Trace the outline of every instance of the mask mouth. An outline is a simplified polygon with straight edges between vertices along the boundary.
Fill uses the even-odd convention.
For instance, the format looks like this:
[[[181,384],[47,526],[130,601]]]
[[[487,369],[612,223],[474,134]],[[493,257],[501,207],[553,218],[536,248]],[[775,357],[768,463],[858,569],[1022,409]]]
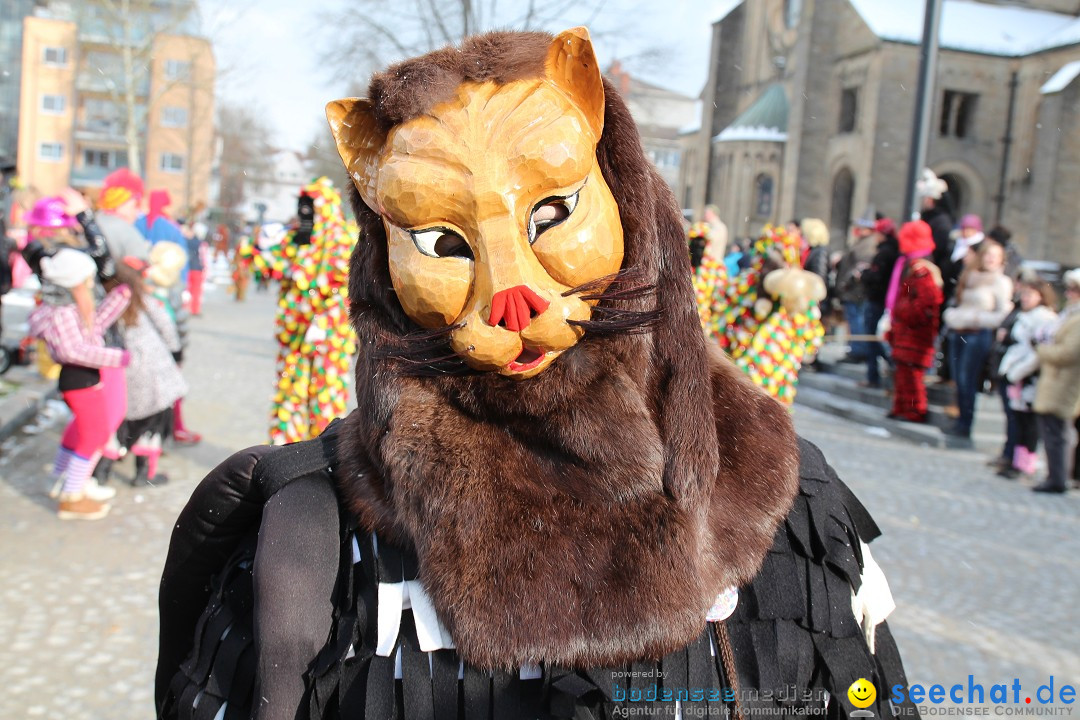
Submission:
[[[546,358],[546,352],[538,349],[527,346],[523,346],[522,350],[518,357],[509,363],[507,367],[512,371],[518,372],[522,372],[530,370],[538,366]]]

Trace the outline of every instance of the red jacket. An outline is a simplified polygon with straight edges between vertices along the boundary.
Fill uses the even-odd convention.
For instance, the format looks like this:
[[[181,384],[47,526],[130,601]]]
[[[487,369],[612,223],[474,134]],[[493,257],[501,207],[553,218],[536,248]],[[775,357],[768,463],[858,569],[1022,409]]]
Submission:
[[[905,269],[891,316],[891,329],[886,338],[891,346],[894,361],[930,368],[934,355],[934,343],[939,331],[940,309],[943,302],[943,285],[940,270],[927,259],[918,259]]]

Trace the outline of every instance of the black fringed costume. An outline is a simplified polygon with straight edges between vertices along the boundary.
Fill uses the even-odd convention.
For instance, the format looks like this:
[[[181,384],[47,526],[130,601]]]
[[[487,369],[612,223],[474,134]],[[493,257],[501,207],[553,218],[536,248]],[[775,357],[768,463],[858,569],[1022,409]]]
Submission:
[[[682,708],[734,710],[723,661],[717,654],[714,623],[689,645],[655,663],[644,662],[613,669],[576,671],[545,666],[540,679],[524,680],[505,672],[486,673],[466,665],[459,680],[460,660],[452,649],[420,653],[414,627],[406,610],[401,623],[401,679],[396,681],[393,658],[374,656],[371,642],[377,610],[376,583],[415,578],[418,564],[409,553],[384,545],[376,559],[370,539],[358,541],[359,563],[354,563],[355,523],[343,513],[339,534],[329,540],[340,554],[322,561],[336,564],[332,617],[326,643],[307,671],[304,706],[310,718],[410,718],[440,720],[456,718],[620,718],[618,709],[651,706],[659,718],[673,703],[629,701],[631,690],[716,688],[721,701],[700,700],[683,703]],[[877,627],[876,653],[871,655],[851,609],[850,588],[858,589],[863,568],[859,546],[880,534],[871,517],[811,443],[801,440],[800,492],[755,580],[740,589],[737,609],[726,622],[744,708],[785,707],[794,717],[825,706],[821,690],[843,694],[855,680],[865,677],[881,689],[906,682],[899,654],[885,622]],[[213,720],[223,708],[225,719],[250,717],[256,672],[253,627],[252,570],[262,506],[295,481],[330,489],[340,421],[318,439],[281,448],[255,447],[233,456],[203,481],[178,523],[170,552],[161,589],[162,638],[156,690],[161,717],[183,720]],[[886,693],[880,691],[873,710],[879,718],[892,717]],[[834,697],[825,717],[847,717],[848,706]],[[328,526],[303,526],[307,515],[297,518],[299,534],[326,533]],[[316,513],[338,512],[332,493],[326,493]],[[626,692],[626,701],[613,702],[616,685]],[[918,717],[913,707],[905,706],[905,717]]]

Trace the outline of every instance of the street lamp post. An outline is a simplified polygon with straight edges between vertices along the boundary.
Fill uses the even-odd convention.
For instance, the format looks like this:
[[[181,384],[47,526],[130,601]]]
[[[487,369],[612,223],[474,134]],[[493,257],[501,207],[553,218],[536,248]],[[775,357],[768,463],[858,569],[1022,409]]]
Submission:
[[[907,219],[913,218],[918,209],[918,199],[915,194],[916,183],[926,163],[930,127],[939,43],[939,32],[941,19],[943,0],[926,0],[924,23],[914,121],[912,134],[904,209]]]

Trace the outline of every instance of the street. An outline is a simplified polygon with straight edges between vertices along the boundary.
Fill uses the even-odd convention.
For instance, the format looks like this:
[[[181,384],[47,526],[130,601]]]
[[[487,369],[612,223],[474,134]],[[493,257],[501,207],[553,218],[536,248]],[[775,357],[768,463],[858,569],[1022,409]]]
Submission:
[[[41,421],[6,442],[0,453],[0,687],[0,718],[145,719],[153,717],[152,683],[157,641],[157,586],[173,521],[195,485],[209,469],[236,450],[265,441],[274,369],[272,327],[276,295],[251,292],[246,303],[235,303],[222,287],[209,287],[203,317],[193,319],[184,371],[192,389],[185,407],[188,425],[205,436],[199,446],[170,448],[161,468],[172,480],[162,487],[134,490],[123,481],[134,472],[130,459],[119,465],[118,494],[110,517],[96,523],[59,522],[44,487],[64,415]],[[1080,493],[1046,497],[993,476],[976,452],[920,448],[901,440],[880,437],[861,426],[797,406],[794,414],[800,431],[818,445],[875,516],[885,535],[873,544],[875,557],[888,576],[898,607],[891,619],[912,683],[964,683],[970,673],[985,686],[1018,678],[1031,688],[1054,676],[1058,683],[1080,681],[1080,612]]]

